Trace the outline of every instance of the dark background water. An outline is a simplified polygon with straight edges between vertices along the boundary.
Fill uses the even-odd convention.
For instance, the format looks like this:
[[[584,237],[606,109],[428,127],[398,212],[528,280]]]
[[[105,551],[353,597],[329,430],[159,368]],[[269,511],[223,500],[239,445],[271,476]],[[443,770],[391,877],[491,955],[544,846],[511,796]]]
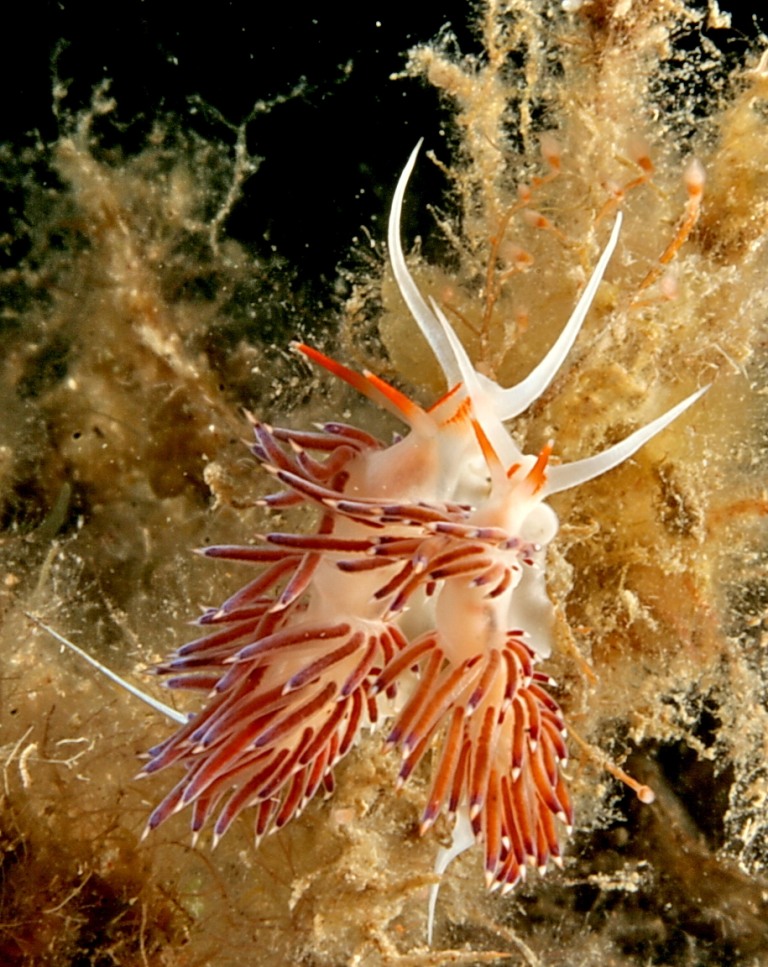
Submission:
[[[266,251],[272,246],[320,290],[334,281],[338,264],[363,226],[380,239],[393,184],[410,150],[420,136],[441,154],[449,113],[434,91],[416,79],[390,79],[405,66],[407,49],[430,40],[449,24],[463,53],[481,53],[474,27],[478,7],[463,0],[432,2],[261,4],[242,0],[206,5],[197,11],[184,3],[128,0],[104,4],[37,1],[13,4],[13,18],[0,33],[0,140],[23,143],[32,131],[52,142],[60,131],[51,106],[54,75],[69,88],[64,107],[71,111],[88,104],[95,85],[109,78],[120,122],[125,125],[124,144],[139,147],[154,117],[170,112],[208,137],[233,137],[225,123],[237,126],[247,118],[256,102],[283,98],[301,85],[301,93],[267,113],[260,113],[248,126],[248,148],[262,160],[227,228],[231,233]],[[752,5],[740,5],[731,30],[712,33],[718,45],[731,50],[735,64],[767,18]],[[432,166],[423,165],[410,189],[425,201],[439,197],[445,186]],[[405,229],[412,234],[426,229],[430,217],[423,203]],[[221,114],[220,124],[193,104],[196,97]]]

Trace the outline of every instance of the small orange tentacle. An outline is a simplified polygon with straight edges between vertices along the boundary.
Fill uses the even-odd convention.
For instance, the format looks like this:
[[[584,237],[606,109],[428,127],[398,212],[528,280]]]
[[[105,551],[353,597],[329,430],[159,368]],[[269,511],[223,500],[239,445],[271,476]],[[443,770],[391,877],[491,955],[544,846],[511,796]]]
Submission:
[[[489,471],[491,478],[494,487],[500,487],[507,478],[507,473],[499,457],[485,433],[480,424],[475,418],[471,418],[472,427]]]
[[[548,461],[553,449],[553,445],[550,441],[542,448],[534,465],[526,476],[526,480],[530,482],[533,488],[533,493],[538,492],[546,481],[546,469]]]
[[[424,410],[407,396],[385,381],[366,369],[363,374],[370,384],[380,393],[382,398],[392,404],[389,409],[395,408],[394,413],[403,418],[412,426],[426,415]]]
[[[356,372],[324,354],[315,348],[301,342],[296,341],[291,343],[291,348],[305,356],[354,388],[360,393],[406,422],[413,427],[426,416],[425,411],[417,404],[382,379],[367,371],[363,374]]]

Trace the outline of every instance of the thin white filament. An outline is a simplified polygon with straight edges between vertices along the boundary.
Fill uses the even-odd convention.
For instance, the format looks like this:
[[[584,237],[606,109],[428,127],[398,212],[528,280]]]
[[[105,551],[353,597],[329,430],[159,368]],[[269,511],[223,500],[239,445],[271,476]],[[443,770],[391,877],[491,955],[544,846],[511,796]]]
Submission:
[[[610,237],[587,284],[578,301],[568,322],[547,354],[528,376],[515,386],[505,389],[490,380],[485,380],[487,392],[491,395],[498,418],[503,421],[512,419],[524,411],[543,394],[563,364],[577,337],[593,301],[608,264],[617,244],[622,222],[622,214],[618,212]]]
[[[61,644],[82,658],[102,674],[126,691],[146,704],[154,710],[164,715],[171,720],[182,725],[187,723],[188,717],[144,692],[121,677],[84,650],[63,636],[32,614],[24,612],[27,617]]]
[[[421,138],[411,154],[399,178],[393,198],[388,226],[388,246],[390,260],[397,285],[408,308],[428,342],[444,374],[449,388],[451,388],[461,381],[461,376],[445,334],[420,292],[407,267],[402,248],[400,233],[401,212],[407,184],[423,141]]]

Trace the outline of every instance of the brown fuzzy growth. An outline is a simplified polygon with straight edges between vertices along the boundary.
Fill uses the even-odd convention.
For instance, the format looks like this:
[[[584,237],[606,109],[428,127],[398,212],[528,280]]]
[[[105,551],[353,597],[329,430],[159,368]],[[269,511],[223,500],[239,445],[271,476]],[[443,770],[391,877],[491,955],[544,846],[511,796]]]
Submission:
[[[766,953],[768,605],[765,307],[768,297],[768,64],[758,44],[740,60],[720,50],[716,3],[590,1],[567,13],[556,0],[490,1],[475,9],[477,53],[465,54],[449,32],[414,40],[402,83],[426,85],[445,134],[425,145],[446,178],[447,198],[407,262],[423,294],[435,297],[480,370],[509,386],[529,373],[557,336],[620,208],[625,216],[619,245],[569,362],[544,396],[512,429],[530,454],[556,440],[551,464],[585,457],[621,439],[703,383],[714,384],[693,413],[610,475],[552,500],[563,525],[548,559],[549,593],[557,608],[557,646],[550,666],[562,711],[583,741],[565,768],[578,826],[559,871],[530,879],[504,900],[483,891],[482,856],[471,852],[456,862],[441,894],[434,949],[424,946],[425,908],[435,848],[451,839],[444,818],[419,837],[420,826],[450,797],[459,767],[490,806],[487,842],[495,870],[519,854],[504,845],[503,819],[514,808],[488,762],[461,765],[466,719],[450,711],[443,745],[422,757],[397,795],[398,757],[383,752],[381,736],[366,737],[336,768],[334,799],[308,802],[302,815],[253,849],[253,830],[276,823],[278,812],[234,822],[215,852],[190,848],[188,822],[174,817],[140,843],[147,816],[164,793],[163,776],[135,782],[137,756],[167,739],[167,728],[38,633],[22,613],[34,613],[146,689],[141,671],[189,637],[188,616],[242,586],[248,559],[199,560],[191,547],[239,547],[252,533],[314,533],[318,511],[286,483],[267,509],[257,499],[269,487],[243,449],[242,405],[289,429],[256,440],[284,452],[286,475],[302,447],[301,478],[328,490],[328,453],[368,446],[384,435],[376,408],[326,386],[271,343],[277,317],[281,347],[296,335],[286,305],[310,325],[329,326],[327,315],[292,292],[285,265],[257,259],[225,234],[226,212],[246,182],[227,137],[188,135],[178,117],[160,122],[134,155],[101,150],[124,135],[102,90],[90,110],[66,119],[54,145],[0,154],[28,202],[18,221],[20,263],[5,270],[0,395],[2,718],[0,961],[11,964],[285,965],[501,963],[571,967],[582,964],[757,967]],[[333,355],[433,399],[444,391],[437,366],[405,310],[374,230],[353,270]],[[255,583],[280,560],[280,582],[317,549],[265,542],[243,552],[264,555]],[[652,807],[629,797],[600,766],[608,755],[654,790]],[[562,800],[548,761],[560,751],[554,726],[535,790]],[[689,164],[694,156],[706,173],[694,225]],[[361,429],[328,433],[311,429],[332,415]],[[210,689],[221,676],[205,667],[187,683]],[[195,688],[173,694],[185,710],[201,696]],[[362,655],[350,680],[353,689],[368,676]],[[280,810],[305,793],[285,786]],[[304,178],[323,184],[311,157]],[[302,592],[303,571],[284,600]]]

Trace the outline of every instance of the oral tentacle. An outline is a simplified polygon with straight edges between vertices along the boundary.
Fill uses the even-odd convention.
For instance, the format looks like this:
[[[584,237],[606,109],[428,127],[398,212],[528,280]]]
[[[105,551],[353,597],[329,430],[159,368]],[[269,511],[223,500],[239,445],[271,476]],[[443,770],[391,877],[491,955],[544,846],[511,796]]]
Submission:
[[[585,459],[554,467],[549,470],[546,492],[549,495],[576,487],[605,473],[624,462],[655,436],[667,427],[706,393],[710,387],[707,385],[692,394],[662,415],[613,446],[601,453]]]

